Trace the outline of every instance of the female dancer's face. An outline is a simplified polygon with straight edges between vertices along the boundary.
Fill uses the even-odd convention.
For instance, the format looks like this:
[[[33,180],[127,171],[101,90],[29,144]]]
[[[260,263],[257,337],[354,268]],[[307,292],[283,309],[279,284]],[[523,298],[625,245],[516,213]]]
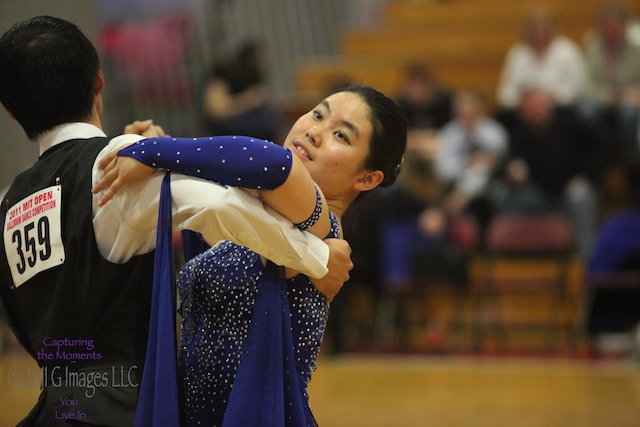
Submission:
[[[363,166],[370,149],[370,142],[373,130],[368,106],[359,95],[349,92],[339,92],[328,97],[312,110],[299,118],[291,129],[283,145],[300,158],[314,180],[328,198],[334,198],[344,194],[351,194],[362,190],[358,185],[358,181],[368,173]]]

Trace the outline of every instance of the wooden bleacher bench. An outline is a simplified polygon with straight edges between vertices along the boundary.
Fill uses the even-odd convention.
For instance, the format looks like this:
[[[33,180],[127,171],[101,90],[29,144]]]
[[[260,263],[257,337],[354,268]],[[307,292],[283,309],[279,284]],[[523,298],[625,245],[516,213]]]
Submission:
[[[398,0],[389,2],[385,9],[382,28],[371,30],[354,30],[346,32],[340,39],[339,54],[335,57],[310,58],[299,62],[297,73],[298,105],[304,100],[318,99],[323,96],[332,81],[345,78],[373,86],[391,96],[396,92],[402,77],[402,71],[407,62],[420,61],[428,64],[437,78],[452,89],[473,88],[484,94],[492,107],[499,75],[507,50],[517,39],[522,18],[534,5],[545,4],[555,17],[560,32],[580,44],[587,32],[593,29],[599,7],[605,3],[601,0],[557,0],[546,2],[531,0],[492,0],[404,1]],[[636,16],[640,16],[640,0],[619,0],[619,4],[626,6]]]

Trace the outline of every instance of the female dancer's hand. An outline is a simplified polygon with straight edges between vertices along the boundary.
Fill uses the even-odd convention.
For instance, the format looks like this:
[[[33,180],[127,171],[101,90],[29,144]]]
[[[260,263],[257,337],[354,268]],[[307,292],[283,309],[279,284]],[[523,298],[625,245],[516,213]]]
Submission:
[[[110,200],[120,189],[124,185],[129,182],[143,179],[152,174],[156,170],[127,157],[117,157],[117,152],[112,152],[101,159],[98,164],[98,168],[104,172],[100,180],[92,190],[93,194],[106,190],[99,201],[97,205],[102,206]],[[166,136],[162,126],[154,125],[152,119],[142,121],[136,121],[124,127],[124,133],[140,135],[149,138],[161,136]]]
[[[327,302],[331,302],[343,286],[345,282],[349,280],[349,273],[354,267],[350,257],[351,253],[351,248],[347,241],[340,239],[331,239],[324,240],[329,247],[330,253],[327,267],[329,271],[325,276],[319,279],[309,279],[316,289],[326,297]]]
[[[103,206],[127,183],[144,179],[154,173],[156,169],[147,166],[130,157],[118,157],[116,151],[104,157],[99,163],[98,167],[103,170],[102,177],[91,190],[94,195],[102,191],[105,191],[98,203],[99,206]]]

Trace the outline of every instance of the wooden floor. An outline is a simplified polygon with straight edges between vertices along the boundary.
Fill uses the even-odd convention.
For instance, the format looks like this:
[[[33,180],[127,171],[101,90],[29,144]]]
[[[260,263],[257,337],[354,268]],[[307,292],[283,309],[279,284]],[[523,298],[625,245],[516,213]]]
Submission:
[[[321,427],[418,427],[422,426],[457,427],[640,427],[640,365],[625,361],[570,360],[537,358],[523,359],[501,357],[369,356],[322,357],[310,387],[311,405]],[[13,426],[29,409],[40,391],[29,378],[34,365],[23,353],[15,351],[0,357],[0,427]],[[18,371],[23,383],[13,385]]]
[[[625,363],[605,364],[593,362],[565,360],[409,357],[348,358],[322,360],[311,384],[311,404],[320,426],[331,427],[418,427],[422,426],[459,427],[624,427],[640,426],[640,368]]]

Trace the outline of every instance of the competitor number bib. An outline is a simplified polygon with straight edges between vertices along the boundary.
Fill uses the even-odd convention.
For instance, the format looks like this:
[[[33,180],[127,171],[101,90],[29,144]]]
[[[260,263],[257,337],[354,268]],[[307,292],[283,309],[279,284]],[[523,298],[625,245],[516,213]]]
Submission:
[[[12,275],[14,287],[18,287],[38,273],[62,264],[65,258],[61,226],[62,204],[62,190],[59,184],[34,193],[10,207],[6,214],[4,225],[4,240],[5,250]]]

